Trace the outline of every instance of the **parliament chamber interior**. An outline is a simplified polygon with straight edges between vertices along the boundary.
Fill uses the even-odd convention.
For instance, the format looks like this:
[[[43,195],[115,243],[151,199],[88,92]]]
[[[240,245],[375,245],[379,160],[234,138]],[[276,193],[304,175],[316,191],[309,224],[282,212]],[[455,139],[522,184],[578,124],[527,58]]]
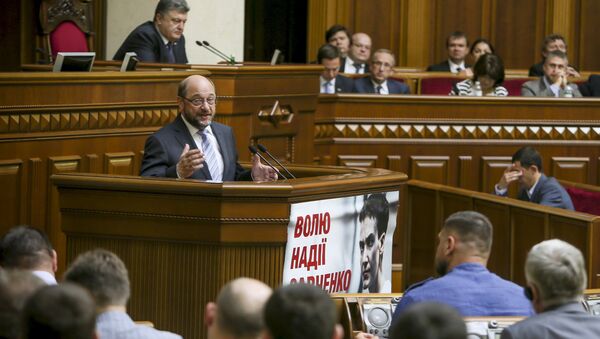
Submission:
[[[383,193],[394,198],[392,232],[384,239],[391,247],[384,262],[390,282],[385,293],[363,293],[363,288],[330,294],[346,339],[364,332],[387,338],[396,306],[408,287],[436,275],[436,251],[445,220],[458,211],[475,211],[487,217],[493,226],[493,243],[486,268],[500,277],[523,287],[529,281],[524,269],[531,247],[548,239],[561,239],[582,252],[587,277],[581,303],[591,315],[600,315],[600,207],[600,101],[591,81],[600,71],[600,47],[593,24],[600,13],[600,2],[589,0],[492,1],[308,0],[285,5],[273,0],[247,1],[238,10],[244,20],[236,24],[243,35],[207,37],[217,49],[219,40],[230,40],[244,53],[235,57],[195,41],[195,32],[185,27],[187,62],[144,61],[141,52],[125,61],[113,60],[113,53],[130,31],[123,31],[118,39],[108,33],[113,20],[126,20],[127,12],[115,16],[117,0],[26,0],[5,3],[0,38],[4,45],[0,73],[0,235],[21,224],[44,231],[57,254],[56,277],[58,281],[80,254],[100,247],[116,254],[128,268],[131,292],[126,311],[132,318],[188,338],[208,338],[205,305],[215,300],[225,283],[242,276],[256,279],[275,289],[288,279],[291,225],[302,220],[295,207],[357,196],[350,209],[355,217],[369,194]],[[214,121],[232,128],[241,167],[254,169],[249,145],[268,148],[280,179],[270,182],[234,181],[213,182],[191,179],[141,177],[147,138],[179,117],[186,98],[178,98],[180,83],[191,75],[209,78],[216,92]],[[369,36],[370,55],[393,55],[386,79],[390,95],[350,91],[322,92],[324,69],[317,58],[329,28],[337,24]],[[447,93],[472,77],[472,73],[427,71],[427,66],[449,58],[451,35],[463,31],[468,44],[483,36],[503,60],[502,79],[509,96],[454,96]],[[498,181],[515,162],[513,154],[524,145],[536,148],[545,175],[556,178],[573,201],[573,211],[520,199],[517,185],[508,186],[508,198],[494,194]],[[577,76],[569,76],[568,82],[583,90],[584,97],[521,96],[522,85],[550,78],[529,75],[530,66],[542,61],[544,38],[560,33]],[[465,316],[467,332],[481,338],[499,338],[503,329],[522,320],[524,316]],[[188,0],[188,27],[205,7],[227,12],[217,1]],[[406,85],[408,94],[392,94],[392,82]],[[350,218],[332,206],[331,222]],[[346,75],[353,83],[372,77],[367,73]],[[134,2],[154,13],[155,2]],[[369,60],[372,70],[385,68],[378,59]],[[360,259],[348,259],[353,269],[360,269]],[[476,74],[481,63],[466,59]],[[334,231],[323,242],[333,246]],[[284,59],[271,58],[276,47]],[[61,39],[57,26],[68,31]],[[358,234],[349,239],[358,246]],[[85,53],[72,58],[68,52]]]

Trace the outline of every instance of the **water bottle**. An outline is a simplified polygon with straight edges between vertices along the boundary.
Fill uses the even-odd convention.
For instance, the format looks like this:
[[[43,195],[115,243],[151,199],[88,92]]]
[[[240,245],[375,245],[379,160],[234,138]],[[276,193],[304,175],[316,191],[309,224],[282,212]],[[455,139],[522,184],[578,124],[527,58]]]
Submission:
[[[573,90],[571,86],[570,85],[566,85],[564,89],[564,92],[563,97],[568,98],[572,98],[574,97],[573,92]]]
[[[475,81],[474,83],[473,90],[473,96],[477,96],[479,97],[483,96],[483,94],[481,86],[479,81]]]

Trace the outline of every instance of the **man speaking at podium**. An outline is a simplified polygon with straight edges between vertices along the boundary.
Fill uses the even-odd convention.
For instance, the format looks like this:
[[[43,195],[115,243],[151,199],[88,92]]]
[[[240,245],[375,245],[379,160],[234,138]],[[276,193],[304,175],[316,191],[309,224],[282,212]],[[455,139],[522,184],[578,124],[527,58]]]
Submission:
[[[193,75],[180,82],[177,99],[179,114],[175,120],[162,128],[147,139],[145,146],[141,169],[141,176],[149,176],[209,180],[218,182],[239,180],[272,181],[277,180],[277,174],[274,169],[261,163],[257,155],[252,156],[252,170],[244,170],[237,161],[238,157],[234,136],[231,128],[222,124],[212,121],[215,114],[216,102],[215,87],[209,79],[199,75]]]

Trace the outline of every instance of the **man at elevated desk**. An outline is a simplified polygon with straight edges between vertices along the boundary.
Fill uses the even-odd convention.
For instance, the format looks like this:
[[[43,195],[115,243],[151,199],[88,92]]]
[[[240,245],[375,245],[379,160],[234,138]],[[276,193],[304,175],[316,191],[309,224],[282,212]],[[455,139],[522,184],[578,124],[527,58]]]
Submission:
[[[188,61],[185,48],[185,39],[183,35],[184,26],[187,20],[187,13],[190,9],[185,0],[160,0],[155,11],[154,20],[142,24],[132,31],[115,54],[113,60],[123,60],[126,52],[135,52],[139,60],[145,62],[171,63],[186,64]]]
[[[566,191],[555,178],[546,176],[542,171],[542,162],[541,155],[533,148],[528,146],[520,149],[512,156],[512,165],[507,168],[495,187],[495,195],[505,196],[510,184],[518,181],[520,185],[518,199],[549,206],[573,210],[575,209],[569,195]]]
[[[155,176],[160,177],[183,178],[217,181],[249,180],[260,181],[270,181],[277,180],[278,175],[275,169],[260,163],[258,156],[254,155],[252,163],[252,170],[246,170],[239,164],[235,141],[232,129],[225,125],[212,121],[215,114],[216,104],[216,97],[214,84],[208,79],[199,75],[193,75],[180,82],[177,99],[179,114],[175,120],[162,128],[147,139],[145,146],[141,169],[141,176]]]

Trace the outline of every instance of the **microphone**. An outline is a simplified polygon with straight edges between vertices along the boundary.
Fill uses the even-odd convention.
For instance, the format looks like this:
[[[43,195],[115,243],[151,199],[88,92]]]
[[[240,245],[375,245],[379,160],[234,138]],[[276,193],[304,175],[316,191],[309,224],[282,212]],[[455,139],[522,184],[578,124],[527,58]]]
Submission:
[[[278,175],[281,175],[285,180],[289,179],[285,176],[275,167],[265,158],[263,157],[253,145],[249,145],[248,147],[251,153],[259,156],[262,162],[263,161],[270,167],[276,171]]]
[[[257,144],[258,149],[262,152],[265,153],[273,160],[289,175],[291,179],[296,179],[296,178],[281,162],[268,151],[266,147],[261,144]]]
[[[235,58],[232,56],[228,56],[219,50],[212,46],[206,41],[196,41],[196,44],[207,49],[210,52],[227,62],[228,64],[235,65]]]

